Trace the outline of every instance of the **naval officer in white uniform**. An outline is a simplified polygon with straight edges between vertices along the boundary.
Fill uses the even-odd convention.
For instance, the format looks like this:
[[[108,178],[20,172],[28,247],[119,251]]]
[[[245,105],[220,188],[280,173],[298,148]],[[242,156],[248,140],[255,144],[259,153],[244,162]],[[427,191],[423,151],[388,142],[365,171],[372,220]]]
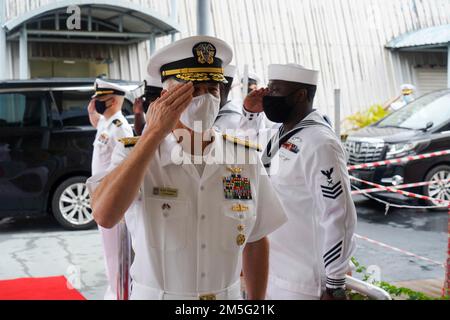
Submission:
[[[131,299],[175,299],[179,300],[240,299],[240,271],[244,270],[249,299],[265,299],[268,270],[268,245],[267,236],[286,222],[285,214],[267,176],[260,174],[264,171],[259,156],[251,144],[219,133],[211,129],[219,111],[219,83],[224,82],[223,67],[229,64],[232,58],[232,51],[228,44],[216,38],[203,36],[183,39],[164,48],[152,57],[149,69],[150,75],[160,74],[165,90],[161,98],[152,104],[147,115],[147,127],[141,138],[122,139],[123,145],[115,148],[112,164],[107,173],[92,177],[88,182],[92,198],[94,217],[99,224],[108,228],[114,227],[123,217],[125,211],[134,203],[137,222],[133,237],[135,257],[131,272],[133,283]]]
[[[91,107],[95,106],[95,112],[92,107],[89,111],[92,125],[98,129],[94,143],[94,147],[92,163],[92,175],[97,175],[104,171],[110,166],[113,150],[119,143],[120,139],[133,135],[133,130],[122,113],[122,107],[126,90],[117,84],[98,79],[95,83],[96,94],[92,97]],[[105,300],[113,300],[117,299],[117,290],[119,246],[119,236],[118,229],[114,228],[109,230],[99,226],[104,253],[108,283],[108,287],[105,296]]]

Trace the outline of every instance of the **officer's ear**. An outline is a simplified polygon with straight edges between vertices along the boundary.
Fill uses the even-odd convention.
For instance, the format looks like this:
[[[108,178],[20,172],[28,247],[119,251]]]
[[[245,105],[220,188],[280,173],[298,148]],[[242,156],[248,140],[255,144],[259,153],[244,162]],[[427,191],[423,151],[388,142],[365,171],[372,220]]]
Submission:
[[[301,103],[308,102],[308,92],[306,88],[299,88],[296,93],[295,96],[295,100],[297,103]]]

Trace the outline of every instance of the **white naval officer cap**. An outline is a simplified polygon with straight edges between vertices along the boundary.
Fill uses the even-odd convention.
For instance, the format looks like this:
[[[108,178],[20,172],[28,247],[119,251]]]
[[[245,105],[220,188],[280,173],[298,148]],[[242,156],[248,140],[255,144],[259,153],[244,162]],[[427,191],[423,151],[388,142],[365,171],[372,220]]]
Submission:
[[[182,81],[203,82],[211,82],[228,83],[224,76],[224,67],[230,64],[233,57],[233,52],[231,47],[224,41],[215,37],[205,36],[194,36],[177,41],[159,50],[150,58],[150,62],[148,66],[148,74],[152,77],[160,77],[162,83],[169,78],[175,78]]]
[[[305,68],[304,66],[296,64],[284,64],[286,65],[278,64],[273,64],[268,66],[268,72],[269,80],[279,80],[298,83],[313,85],[317,86],[319,77],[319,71]]]
[[[255,81],[259,84],[262,82],[261,78],[257,73],[250,71],[248,75],[248,78]]]
[[[95,84],[95,93],[92,97],[92,99],[102,96],[111,95],[125,96],[126,92],[128,92],[128,90],[121,86],[115,83],[105,81],[101,79],[96,79]]]
[[[231,64],[224,68],[224,75],[226,78],[230,78],[234,79],[236,75],[237,71],[237,67],[235,65],[231,65]]]
[[[145,86],[148,87],[161,88],[161,90],[163,86],[161,82],[161,77],[146,76],[145,80]]]
[[[261,84],[262,82],[261,77],[256,73],[252,71],[249,71],[248,73],[248,77],[249,81],[253,80],[254,81],[258,84]],[[242,77],[241,82],[244,82],[244,78],[243,79]]]
[[[403,84],[401,87],[401,89],[402,93],[407,95],[409,94],[413,94],[416,89],[416,87],[414,85],[410,84]]]

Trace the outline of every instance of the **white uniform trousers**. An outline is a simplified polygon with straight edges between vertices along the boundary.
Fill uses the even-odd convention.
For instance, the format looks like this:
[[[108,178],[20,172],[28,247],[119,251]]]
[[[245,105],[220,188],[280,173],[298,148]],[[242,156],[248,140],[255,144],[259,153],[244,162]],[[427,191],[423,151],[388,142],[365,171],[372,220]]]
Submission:
[[[318,300],[321,298],[320,297],[309,295],[304,294],[287,290],[279,287],[274,282],[269,280],[268,284],[267,295],[267,297],[266,295],[267,300]]]

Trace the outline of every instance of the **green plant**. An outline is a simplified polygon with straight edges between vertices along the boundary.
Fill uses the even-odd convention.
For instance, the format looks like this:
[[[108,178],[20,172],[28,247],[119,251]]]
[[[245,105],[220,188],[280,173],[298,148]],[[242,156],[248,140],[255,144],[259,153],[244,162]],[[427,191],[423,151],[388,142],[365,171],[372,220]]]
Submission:
[[[404,297],[408,300],[449,300],[449,297],[439,299],[435,299],[424,294],[410,289],[401,287],[397,287],[387,282],[382,281],[373,283],[374,285],[379,287],[388,292],[393,298],[398,297],[396,298]],[[355,267],[355,272],[363,276],[363,281],[367,282],[370,277],[370,274],[367,274],[367,267],[363,266],[354,258],[351,259]],[[349,297],[353,300],[367,300],[367,298],[357,293],[351,293]]]
[[[362,111],[359,111],[352,115],[344,119],[344,123],[347,131],[354,131],[363,128],[380,120],[387,116],[390,113],[384,109],[382,105],[376,104],[370,107],[366,110]]]

